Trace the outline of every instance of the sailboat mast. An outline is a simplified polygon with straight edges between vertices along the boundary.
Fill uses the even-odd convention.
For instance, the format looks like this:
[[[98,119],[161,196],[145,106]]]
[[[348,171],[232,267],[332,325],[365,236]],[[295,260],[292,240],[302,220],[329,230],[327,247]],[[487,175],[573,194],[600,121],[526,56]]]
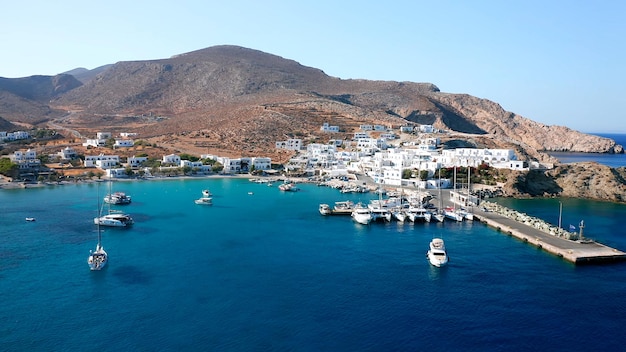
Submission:
[[[471,204],[470,195],[471,194],[470,191],[471,184],[470,179],[471,181],[470,174],[471,166],[468,165],[468,169],[467,180],[468,184],[467,185],[468,189],[467,190],[467,204],[465,205],[469,205]]]
[[[101,238],[100,219],[101,215],[100,204],[100,195],[99,191],[100,185],[98,181],[97,188],[97,217],[98,221],[97,222],[98,242],[98,248],[100,248],[101,244]]]

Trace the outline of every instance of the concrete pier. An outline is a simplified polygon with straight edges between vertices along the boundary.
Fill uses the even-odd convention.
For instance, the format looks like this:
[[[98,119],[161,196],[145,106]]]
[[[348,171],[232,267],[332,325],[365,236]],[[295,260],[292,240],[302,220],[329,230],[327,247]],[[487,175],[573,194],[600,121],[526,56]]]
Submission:
[[[474,218],[492,227],[497,229],[501,232],[519,239],[576,264],[601,262],[620,261],[626,260],[626,253],[621,251],[593,241],[574,241],[555,236],[531,226],[527,225],[493,212],[486,212],[476,207],[474,209]]]

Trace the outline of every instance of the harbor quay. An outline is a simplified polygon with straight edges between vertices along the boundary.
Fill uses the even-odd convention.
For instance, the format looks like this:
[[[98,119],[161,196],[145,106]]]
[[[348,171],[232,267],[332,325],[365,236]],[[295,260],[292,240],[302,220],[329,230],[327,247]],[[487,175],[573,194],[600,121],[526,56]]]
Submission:
[[[480,221],[504,234],[511,236],[575,264],[616,262],[626,260],[626,252],[610,247],[590,239],[584,238],[582,230],[578,233],[570,232],[552,225],[541,219],[535,218],[489,201],[481,201],[479,206],[465,207],[473,213],[474,221]],[[439,192],[429,190],[433,197],[432,202],[441,202],[440,206],[449,207],[454,206],[450,190],[446,189]],[[381,187],[365,177],[361,177],[358,183],[367,186],[371,190],[379,188],[391,189],[398,191],[398,187]],[[351,212],[333,211],[329,210],[328,215],[349,215]],[[413,188],[407,188],[405,192],[416,190]]]
[[[564,259],[575,264],[596,263],[626,260],[626,253],[594,241],[583,239],[573,240],[557,236],[537,228],[507,217],[496,212],[490,211],[485,211],[486,208],[481,207],[474,210],[474,218],[496,229],[500,232],[517,238]]]

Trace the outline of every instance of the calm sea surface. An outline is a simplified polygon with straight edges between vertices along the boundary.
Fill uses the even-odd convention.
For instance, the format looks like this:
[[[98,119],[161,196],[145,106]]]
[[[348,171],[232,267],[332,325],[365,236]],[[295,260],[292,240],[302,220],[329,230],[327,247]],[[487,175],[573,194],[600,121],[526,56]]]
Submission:
[[[86,262],[89,250],[95,247],[97,233],[91,219],[96,215],[98,187],[92,183],[0,192],[0,350],[13,351],[420,351],[425,349],[464,351],[566,351],[621,350],[626,343],[624,328],[626,320],[626,263],[585,266],[576,266],[478,223],[378,224],[364,226],[353,223],[349,217],[323,217],[317,212],[318,204],[344,200],[369,200],[373,195],[345,195],[328,188],[302,184],[300,192],[282,193],[276,188],[242,179],[198,179],[114,183],[114,191],[125,191],[133,197],[133,204],[123,207],[137,222],[132,229],[105,229],[102,242],[110,257],[108,268],[100,272],[90,272]],[[626,251],[626,237],[621,222],[626,206],[564,199],[562,220],[567,225],[586,220],[586,235]],[[531,201],[500,200],[511,206],[557,223],[559,199]],[[451,260],[448,267],[436,269],[424,258],[430,239],[440,235],[446,242]],[[215,194],[212,208],[193,204],[205,187]],[[33,216],[37,222],[26,222],[23,218]]]
[[[614,168],[626,166],[626,154],[609,154],[587,153],[559,152],[550,152],[549,154],[555,157],[564,163],[594,161]],[[613,139],[619,144],[626,148],[626,134],[609,134],[593,133],[596,135]]]

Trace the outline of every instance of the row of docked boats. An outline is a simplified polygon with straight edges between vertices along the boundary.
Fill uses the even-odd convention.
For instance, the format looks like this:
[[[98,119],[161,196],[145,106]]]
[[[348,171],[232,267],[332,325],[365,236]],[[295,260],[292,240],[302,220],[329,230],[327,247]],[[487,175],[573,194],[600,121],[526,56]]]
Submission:
[[[394,198],[382,200],[372,200],[367,204],[359,203],[355,204],[351,201],[341,201],[335,202],[333,206],[326,203],[319,204],[319,211],[321,215],[350,215],[355,222],[362,224],[368,224],[372,222],[383,221],[390,221],[394,220],[400,222],[410,221],[411,222],[429,222],[433,221],[442,222],[446,219],[456,221],[473,220],[473,216],[471,212],[464,210],[457,210],[450,208],[443,209],[438,209],[429,203],[405,203]]]

